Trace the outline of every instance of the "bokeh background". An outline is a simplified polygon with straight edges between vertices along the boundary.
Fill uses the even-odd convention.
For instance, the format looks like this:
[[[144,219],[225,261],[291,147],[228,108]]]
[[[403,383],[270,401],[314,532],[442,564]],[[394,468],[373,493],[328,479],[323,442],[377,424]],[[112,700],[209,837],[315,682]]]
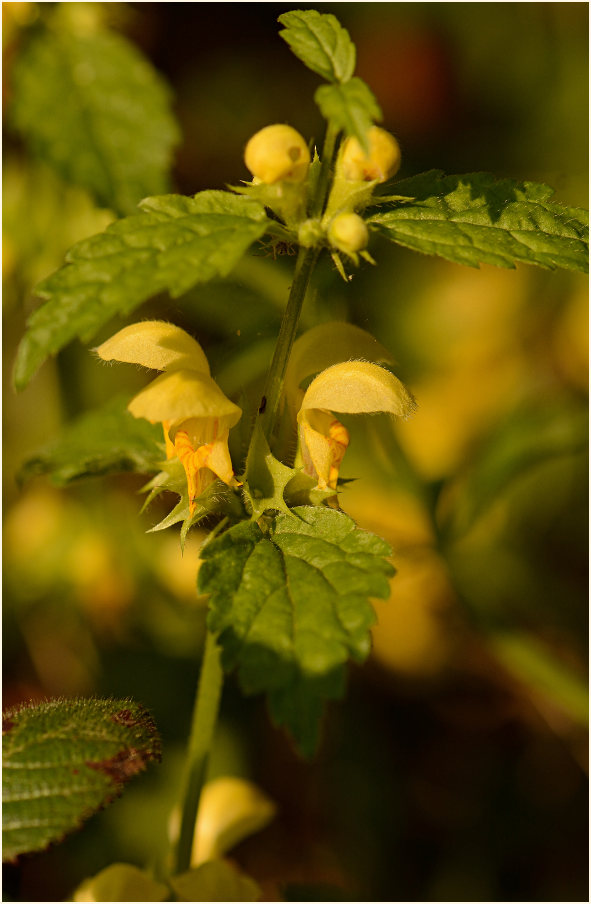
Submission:
[[[226,686],[211,773],[241,775],[259,784],[279,808],[274,823],[233,850],[233,860],[260,882],[267,900],[588,900],[586,659],[588,632],[587,557],[587,280],[583,275],[530,268],[471,270],[376,241],[370,249],[379,266],[362,268],[349,286],[326,263],[304,312],[303,325],[346,318],[375,334],[397,357],[399,375],[418,398],[418,414],[397,428],[379,418],[348,424],[354,436],[341,474],[359,479],[341,495],[344,509],[391,543],[397,573],[389,602],[378,602],[370,662],[350,672],[348,697],[328,712],[320,754],[304,764],[269,722],[263,700],[243,699],[231,678]],[[117,859],[144,865],[160,857],[178,781],[203,639],[205,602],[194,594],[199,535],[192,536],[181,558],[176,529],[147,535],[161,513],[155,507],[139,515],[141,478],[117,477],[58,490],[40,478],[20,488],[15,479],[22,462],[69,421],[121,391],[133,393],[146,379],[132,368],[104,368],[77,342],[46,364],[24,393],[13,394],[10,373],[37,282],[57,267],[72,242],[101,230],[113,217],[30,153],[10,124],[11,71],[30,34],[55,4],[3,3],[4,80],[4,705],[62,695],[130,695],[151,709],[164,739],[164,764],[133,782],[121,799],[60,845],[6,870],[4,900],[62,900],[84,878]],[[552,184],[558,200],[577,207],[587,204],[588,8],[585,3],[320,3],[315,8],[336,14],[358,44],[358,74],[368,81],[403,149],[402,177],[436,167],[455,173],[483,170]],[[80,4],[137,45],[170,83],[183,136],[173,164],[175,189],[188,194],[248,179],[241,155],[249,135],[270,122],[288,122],[321,144],[323,125],[312,98],[318,79],[299,64],[279,37],[276,17],[293,6],[272,3]],[[294,261],[252,254],[232,276],[234,296],[222,286],[205,286],[176,301],[157,299],[139,313],[170,319],[194,333],[206,348],[216,378],[228,393],[241,394],[267,365]]]

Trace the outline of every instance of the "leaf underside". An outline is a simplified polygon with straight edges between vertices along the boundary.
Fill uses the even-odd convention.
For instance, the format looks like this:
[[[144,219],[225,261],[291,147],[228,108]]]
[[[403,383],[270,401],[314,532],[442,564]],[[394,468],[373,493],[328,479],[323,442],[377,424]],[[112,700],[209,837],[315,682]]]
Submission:
[[[53,701],[6,711],[3,715],[3,860],[12,860],[23,853],[41,850],[76,828],[94,812],[118,796],[129,779],[145,769],[148,761],[160,759],[160,744],[152,718],[141,706],[129,700],[78,700]]]
[[[25,335],[18,350],[14,376],[16,388],[23,388],[46,358],[59,350],[76,337],[88,342],[113,316],[128,314],[143,302],[161,292],[168,291],[172,297],[178,297],[198,283],[229,274],[253,242],[265,232],[267,220],[263,207],[257,202],[222,191],[203,191],[192,198],[175,195],[167,195],[143,200],[139,214],[114,222],[102,233],[76,244],[69,252],[66,264],[37,286],[37,294],[47,300],[30,317]]]
[[[18,59],[14,73],[12,114],[14,123],[33,149],[56,169],[66,180],[89,190],[99,203],[123,215],[131,213],[142,198],[166,191],[173,147],[179,139],[178,128],[170,110],[169,91],[156,72],[135,47],[120,35],[98,31],[82,34],[43,30],[33,38]]]
[[[381,207],[368,218],[368,224],[396,243],[424,253],[437,255],[453,262],[476,267],[483,263],[512,269],[518,261],[552,269],[559,267],[588,272],[588,214],[586,210],[564,206],[550,200],[554,190],[543,184],[494,178],[491,174],[479,173],[446,176],[440,171],[434,170],[395,184],[396,197],[376,199]]]
[[[375,120],[382,121],[382,112],[373,94],[364,81],[359,78],[355,77],[344,84],[333,84],[320,86],[315,93],[315,99],[324,118],[333,122],[338,131],[343,131],[346,135],[356,137],[362,147],[369,153],[367,134]]]
[[[277,724],[285,726],[304,755],[312,755],[317,745],[320,719],[325,701],[343,696],[347,658],[364,661],[370,649],[369,629],[376,618],[368,597],[388,597],[392,568],[385,557],[391,552],[384,541],[362,530],[343,512],[323,507],[295,507],[290,515],[278,514],[266,536],[255,522],[239,524],[203,548],[199,580],[200,591],[210,594],[209,628],[219,633],[224,669],[230,671],[236,668],[244,693],[267,693],[272,716]]]

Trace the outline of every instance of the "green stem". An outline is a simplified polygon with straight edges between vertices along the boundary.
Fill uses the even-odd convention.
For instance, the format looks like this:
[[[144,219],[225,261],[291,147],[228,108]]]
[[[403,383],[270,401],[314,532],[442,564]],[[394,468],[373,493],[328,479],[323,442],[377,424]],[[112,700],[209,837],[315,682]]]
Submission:
[[[323,147],[321,169],[318,181],[316,194],[312,208],[312,217],[321,217],[324,209],[332,164],[336,142],[339,132],[338,128],[329,120]]]
[[[265,435],[270,444],[277,418],[286,369],[296,333],[302,307],[313,269],[319,253],[319,249],[301,247],[299,251],[293,280],[286,308],[275,347],[273,357],[267,377],[264,392],[264,407],[260,414]]]
[[[303,303],[313,270],[320,252],[320,247],[300,247],[287,305],[283,318],[263,394],[264,403],[261,409],[261,422],[267,441],[271,444],[278,414],[286,369],[296,333]],[[311,207],[312,217],[320,217],[324,208],[327,196],[332,162],[339,130],[329,121],[323,147],[321,169]]]
[[[194,832],[200,797],[205,778],[207,765],[219,708],[223,679],[220,650],[213,634],[207,630],[206,642],[191,726],[183,794],[182,815],[180,833],[176,853],[175,874],[182,873],[190,868]]]

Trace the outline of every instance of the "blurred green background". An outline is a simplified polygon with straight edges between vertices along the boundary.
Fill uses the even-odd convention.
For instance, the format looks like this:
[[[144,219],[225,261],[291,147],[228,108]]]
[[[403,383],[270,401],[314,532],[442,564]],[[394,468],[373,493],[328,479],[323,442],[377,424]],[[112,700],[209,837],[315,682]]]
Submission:
[[[344,509],[391,543],[397,573],[389,602],[378,602],[371,662],[351,671],[348,698],[328,712],[321,751],[313,764],[302,763],[268,721],[263,700],[242,698],[231,678],[226,685],[212,774],[238,774],[256,781],[279,806],[274,824],[233,850],[234,860],[261,883],[266,900],[586,900],[588,896],[586,673],[588,627],[587,279],[577,274],[527,268],[471,270],[374,241],[375,268],[363,267],[346,286],[328,261],[320,269],[302,321],[349,319],[376,335],[397,357],[398,374],[416,395],[420,408],[412,420],[394,428],[379,418],[349,424],[353,436],[341,476],[359,478],[341,496]],[[177,787],[201,649],[205,606],[194,594],[199,535],[192,536],[181,558],[176,530],[145,534],[161,513],[156,506],[139,516],[141,479],[123,476],[58,490],[40,478],[20,489],[15,478],[21,463],[72,419],[121,391],[133,393],[147,378],[133,368],[104,368],[77,342],[44,367],[24,393],[13,394],[10,373],[27,314],[37,305],[32,286],[59,266],[72,242],[101,230],[113,217],[30,152],[11,125],[12,69],[30,37],[57,4],[4,3],[4,143],[4,705],[59,695],[130,695],[150,708],[164,737],[164,764],[135,781],[120,800],[62,844],[5,871],[5,900],[62,900],[86,876],[119,859],[143,865],[160,856]],[[503,176],[547,182],[566,205],[587,206],[588,6],[582,3],[335,3],[315,7],[337,15],[358,46],[358,74],[369,82],[403,151],[402,177],[436,166],[452,173],[487,170]],[[301,66],[278,36],[276,17],[292,7],[273,3],[79,4],[79,11],[128,36],[170,83],[183,137],[173,164],[175,189],[187,194],[248,179],[241,152],[251,133],[271,122],[287,122],[321,144],[324,126],[312,99],[318,78]],[[173,320],[200,338],[223,390],[240,398],[265,372],[294,263],[253,253],[234,272],[231,288],[206,284],[179,300],[155,299],[138,313]]]

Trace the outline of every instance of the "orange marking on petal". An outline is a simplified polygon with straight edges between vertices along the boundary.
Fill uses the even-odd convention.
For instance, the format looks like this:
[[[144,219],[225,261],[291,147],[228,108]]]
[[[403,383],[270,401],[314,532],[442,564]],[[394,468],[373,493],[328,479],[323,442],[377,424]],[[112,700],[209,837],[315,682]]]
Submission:
[[[344,457],[347,448],[349,444],[349,434],[346,428],[336,419],[329,425],[328,441],[330,446],[331,456],[331,461],[328,478],[328,485],[333,489],[337,489],[337,483],[340,466]]]

